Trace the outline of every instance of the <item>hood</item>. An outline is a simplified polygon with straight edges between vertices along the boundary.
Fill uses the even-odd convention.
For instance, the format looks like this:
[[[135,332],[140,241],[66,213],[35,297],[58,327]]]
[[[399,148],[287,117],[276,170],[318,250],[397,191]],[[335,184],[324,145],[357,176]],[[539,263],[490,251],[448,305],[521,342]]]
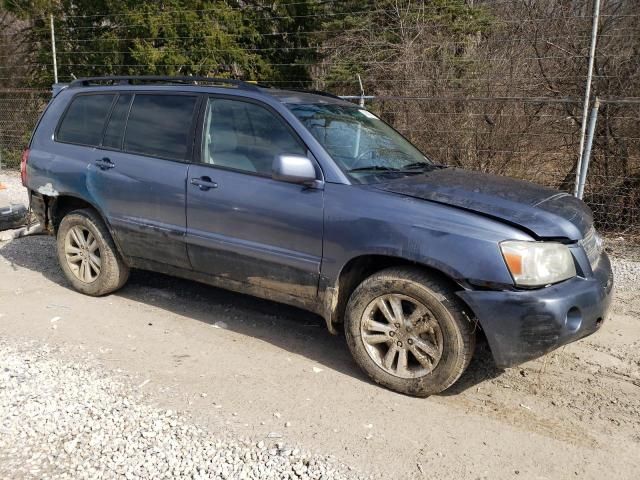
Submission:
[[[567,238],[573,240],[580,240],[590,228],[593,221],[591,211],[583,202],[568,194],[527,182],[505,177],[453,168],[444,168],[418,175],[374,185],[375,188],[394,193],[453,206],[494,218],[516,226],[529,232],[539,238]]]

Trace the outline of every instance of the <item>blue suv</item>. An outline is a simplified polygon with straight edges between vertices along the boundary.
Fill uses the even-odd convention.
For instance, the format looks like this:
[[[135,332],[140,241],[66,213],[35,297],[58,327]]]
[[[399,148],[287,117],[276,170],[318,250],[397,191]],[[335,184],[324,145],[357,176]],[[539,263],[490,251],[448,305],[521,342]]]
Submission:
[[[611,302],[612,272],[588,207],[570,195],[521,181],[439,165],[426,157],[396,131],[367,110],[323,92],[285,91],[233,80],[189,77],[107,77],[79,79],[57,90],[38,124],[22,162],[23,183],[29,190],[31,208],[46,230],[57,237],[57,253],[62,270],[75,289],[89,295],[106,295],[124,286],[131,268],[153,270],[293,305],[321,315],[332,334],[342,328],[355,361],[374,381],[404,394],[425,396],[445,390],[461,376],[473,354],[477,332],[483,331],[498,367],[513,366],[597,331]]]

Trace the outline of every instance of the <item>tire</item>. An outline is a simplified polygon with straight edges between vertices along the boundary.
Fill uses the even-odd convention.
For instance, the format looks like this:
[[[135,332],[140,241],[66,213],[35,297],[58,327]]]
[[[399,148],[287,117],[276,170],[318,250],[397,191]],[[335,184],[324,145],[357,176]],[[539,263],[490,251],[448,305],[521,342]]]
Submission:
[[[126,283],[129,275],[129,268],[120,255],[106,226],[98,214],[93,209],[83,209],[70,212],[62,219],[57,232],[57,254],[60,265],[67,279],[75,289],[85,294],[93,296],[102,296],[116,291]],[[79,238],[80,233],[83,237]]]
[[[469,364],[475,348],[475,327],[466,312],[464,305],[447,285],[417,268],[398,268],[394,267],[375,273],[360,284],[351,295],[345,312],[345,333],[349,348],[357,364],[377,383],[397,392],[418,397],[424,397],[444,391],[457,381]]]

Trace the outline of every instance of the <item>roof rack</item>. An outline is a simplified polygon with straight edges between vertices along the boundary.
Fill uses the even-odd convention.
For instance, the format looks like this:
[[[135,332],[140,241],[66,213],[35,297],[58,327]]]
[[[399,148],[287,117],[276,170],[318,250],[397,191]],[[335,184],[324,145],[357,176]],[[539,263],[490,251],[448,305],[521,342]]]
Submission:
[[[219,78],[196,76],[104,76],[102,77],[85,77],[74,80],[69,84],[69,88],[84,87],[105,84],[114,85],[132,85],[138,83],[154,83],[177,84],[191,84],[195,85],[204,84],[225,84],[248,90],[257,91],[261,89],[255,84],[235,79]]]

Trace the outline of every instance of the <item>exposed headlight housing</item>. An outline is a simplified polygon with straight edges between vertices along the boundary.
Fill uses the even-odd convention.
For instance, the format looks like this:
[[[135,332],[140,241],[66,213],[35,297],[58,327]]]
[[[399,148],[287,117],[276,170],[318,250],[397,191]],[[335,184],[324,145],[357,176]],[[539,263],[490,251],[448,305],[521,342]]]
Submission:
[[[567,246],[556,242],[510,241],[505,241],[500,244],[503,257],[516,285],[530,287],[539,287],[559,282],[576,276],[575,266],[572,254]]]

